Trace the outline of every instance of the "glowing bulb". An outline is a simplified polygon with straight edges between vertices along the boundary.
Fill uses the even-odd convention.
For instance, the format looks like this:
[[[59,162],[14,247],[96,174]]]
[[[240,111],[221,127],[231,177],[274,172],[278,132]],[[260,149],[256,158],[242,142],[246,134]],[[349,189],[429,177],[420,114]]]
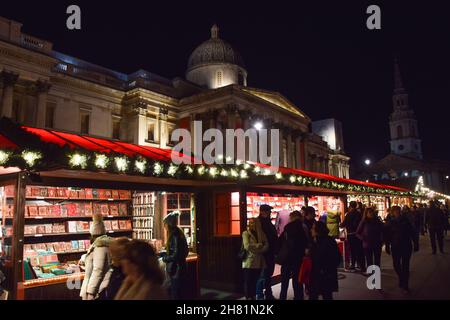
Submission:
[[[218,173],[218,171],[216,167],[213,167],[209,168],[209,174],[213,177],[215,177]]]
[[[136,160],[135,163],[135,169],[139,172],[143,174],[144,172],[145,174],[145,170],[147,161],[145,160]]]
[[[240,177],[241,179],[245,179],[248,178],[248,175],[246,170],[241,170],[240,173]]]
[[[153,168],[155,174],[160,175],[163,171],[163,167],[159,162],[155,162]]]
[[[0,151],[0,165],[1,165],[5,164],[8,160],[10,156],[10,152]]]
[[[282,179],[283,177],[281,173],[279,172],[278,171],[275,175],[276,179]]]
[[[292,177],[291,175],[289,179],[291,183],[293,183],[297,180],[296,176],[292,175]]]
[[[257,130],[261,130],[263,127],[263,123],[261,122],[257,122],[254,124],[254,128]]]
[[[172,176],[175,175],[176,171],[178,170],[178,166],[171,164],[170,165],[168,169],[168,174]]]
[[[69,165],[72,167],[77,167],[86,168],[87,164],[87,157],[88,156],[77,153],[70,155],[69,158]]]
[[[193,166],[187,165],[185,169],[188,174],[192,174],[194,171],[195,170],[191,167]]]
[[[228,176],[228,171],[224,169],[222,169],[220,175],[226,177]]]
[[[95,161],[95,165],[97,168],[104,169],[106,168],[109,162],[109,160],[107,156],[103,154],[97,154],[96,157]]]
[[[231,169],[230,172],[231,176],[234,177],[238,177],[239,176],[238,172],[234,169]]]
[[[203,175],[204,174],[206,169],[205,168],[204,166],[200,166],[197,170],[197,171],[199,175]]]
[[[123,172],[127,170],[128,166],[128,160],[124,157],[115,157],[114,159],[116,167],[117,167],[118,171]]]
[[[22,151],[22,156],[25,161],[30,167],[34,166],[34,165],[36,161],[42,158],[42,154],[39,152],[28,151],[24,151],[23,153]]]

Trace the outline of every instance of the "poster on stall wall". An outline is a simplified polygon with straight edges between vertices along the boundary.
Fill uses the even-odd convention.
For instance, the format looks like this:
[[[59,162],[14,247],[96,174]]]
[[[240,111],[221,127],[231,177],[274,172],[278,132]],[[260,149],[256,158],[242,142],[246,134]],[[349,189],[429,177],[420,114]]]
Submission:
[[[289,217],[290,211],[288,210],[282,210],[278,212],[275,225],[278,235],[279,236],[281,235],[284,230],[285,226],[289,223]]]

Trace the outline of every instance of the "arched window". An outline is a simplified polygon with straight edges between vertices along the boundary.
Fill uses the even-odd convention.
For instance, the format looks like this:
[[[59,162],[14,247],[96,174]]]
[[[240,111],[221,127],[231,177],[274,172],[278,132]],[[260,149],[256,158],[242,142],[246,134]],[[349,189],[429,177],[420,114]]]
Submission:
[[[218,87],[222,86],[222,71],[217,71],[216,76],[216,82]]]
[[[403,129],[401,125],[398,125],[397,128],[397,136],[398,138],[402,138],[403,136]]]

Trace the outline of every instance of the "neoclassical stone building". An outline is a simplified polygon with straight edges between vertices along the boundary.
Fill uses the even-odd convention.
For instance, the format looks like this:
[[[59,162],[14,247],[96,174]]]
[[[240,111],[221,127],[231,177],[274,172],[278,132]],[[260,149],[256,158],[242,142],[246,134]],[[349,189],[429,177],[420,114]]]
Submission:
[[[130,74],[120,73],[53,50],[52,43],[22,33],[20,23],[0,17],[0,29],[1,115],[27,125],[78,133],[164,148],[171,148],[170,135],[175,128],[191,129],[193,119],[202,121],[203,128],[237,128],[248,129],[258,122],[268,129],[277,128],[281,130],[280,143],[281,165],[348,177],[348,159],[342,150],[333,150],[323,138],[311,130],[311,119],[295,105],[280,93],[254,88],[247,86],[247,73],[242,56],[229,44],[220,38],[218,26],[211,27],[211,37],[195,49],[189,58],[185,78],[168,79],[143,70]]]

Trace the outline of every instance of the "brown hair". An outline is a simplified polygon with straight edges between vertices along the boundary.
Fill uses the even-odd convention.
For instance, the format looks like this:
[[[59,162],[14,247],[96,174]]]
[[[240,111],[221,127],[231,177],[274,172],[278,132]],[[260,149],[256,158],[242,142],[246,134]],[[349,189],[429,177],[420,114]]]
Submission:
[[[157,258],[155,249],[148,243],[144,241],[140,240],[131,240],[127,246],[127,249],[123,258],[128,260],[138,268],[138,272],[143,275],[148,279],[152,281],[156,284],[161,285],[164,280],[164,275],[161,269]]]
[[[125,237],[120,237],[115,239],[110,243],[109,247],[112,260],[116,260],[119,261],[123,259],[125,257],[128,246],[130,243],[130,239],[129,239]]]

